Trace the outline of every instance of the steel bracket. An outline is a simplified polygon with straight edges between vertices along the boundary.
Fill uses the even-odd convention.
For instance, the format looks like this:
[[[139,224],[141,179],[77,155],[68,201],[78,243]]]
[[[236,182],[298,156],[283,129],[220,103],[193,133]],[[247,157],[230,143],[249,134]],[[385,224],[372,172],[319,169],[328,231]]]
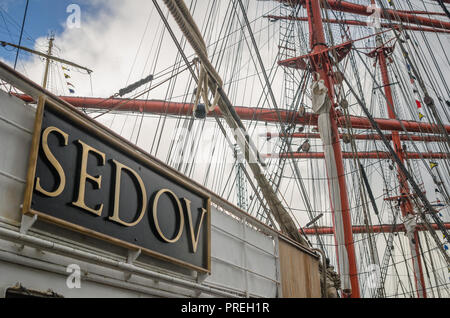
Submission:
[[[142,251],[141,249],[135,250],[130,249],[128,250],[127,263],[132,265],[137,259],[140,255]],[[133,273],[128,271],[125,271],[125,279],[126,281],[130,280]]]
[[[37,221],[38,217],[37,215],[32,215],[32,216],[24,214],[22,216],[20,228],[20,233],[23,234],[27,234],[27,233],[35,223]]]

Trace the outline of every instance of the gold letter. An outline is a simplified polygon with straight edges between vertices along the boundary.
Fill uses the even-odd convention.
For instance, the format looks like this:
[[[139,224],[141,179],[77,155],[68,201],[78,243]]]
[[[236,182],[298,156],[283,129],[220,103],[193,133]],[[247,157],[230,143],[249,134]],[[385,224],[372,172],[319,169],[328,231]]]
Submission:
[[[182,207],[180,202],[176,195],[171,191],[167,189],[161,189],[156,195],[153,204],[153,217],[155,226],[157,231],[159,235],[165,242],[169,243],[173,243],[177,242],[180,238],[182,234],[184,225],[184,217]],[[176,202],[180,219],[179,229],[177,234],[173,239],[169,239],[165,237],[160,228],[157,213],[157,207],[160,196],[165,193],[166,193],[170,195],[175,201]]]
[[[58,188],[53,192],[49,192],[43,189],[40,184],[40,178],[37,178],[36,183],[36,190],[49,197],[56,197],[60,195],[63,191],[65,187],[66,179],[64,171],[62,167],[51,152],[48,145],[48,137],[51,132],[57,132],[64,137],[64,145],[67,146],[68,144],[68,135],[61,130],[55,127],[48,127],[43,133],[42,140],[42,144],[43,150],[46,156],[49,161],[53,166],[59,175],[60,181]]]
[[[129,227],[133,227],[137,225],[141,221],[145,214],[147,205],[147,196],[145,186],[141,178],[135,171],[128,167],[114,160],[112,160],[116,167],[115,188],[114,208],[112,217],[109,217],[110,220],[118,223],[125,226]],[[135,178],[138,182],[141,190],[142,198],[142,208],[139,216],[135,222],[129,223],[122,221],[119,216],[120,189],[121,183],[121,178],[122,170],[126,170],[132,173]]]
[[[200,232],[202,225],[203,220],[205,215],[208,211],[203,208],[202,209],[202,213],[200,219],[199,225],[198,226],[197,233],[195,234],[192,222],[191,205],[191,201],[184,198],[183,199],[185,202],[187,210],[189,227],[191,236],[191,241],[194,254],[195,253],[196,253],[199,237]]]
[[[103,209],[103,204],[96,210],[88,207],[85,203],[85,191],[87,178],[88,179],[95,182],[99,190],[101,187],[102,176],[94,177],[87,173],[88,158],[89,152],[97,154],[102,160],[102,165],[105,165],[105,154],[79,140],[77,142],[81,144],[83,149],[82,154],[82,159],[80,171],[80,181],[79,186],[78,197],[77,201],[72,203],[73,205],[83,209],[96,215],[100,217]]]

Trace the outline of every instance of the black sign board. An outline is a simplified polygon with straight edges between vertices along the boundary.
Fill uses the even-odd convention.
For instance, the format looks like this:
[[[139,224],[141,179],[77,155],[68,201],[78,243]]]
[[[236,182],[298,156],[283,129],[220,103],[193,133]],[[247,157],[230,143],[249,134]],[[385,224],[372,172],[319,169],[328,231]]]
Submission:
[[[27,214],[37,214],[39,218],[133,249],[139,249],[148,254],[203,272],[210,272],[210,197],[189,180],[128,143],[92,120],[67,106],[49,102],[42,99],[39,102],[34,132],[23,212]]]

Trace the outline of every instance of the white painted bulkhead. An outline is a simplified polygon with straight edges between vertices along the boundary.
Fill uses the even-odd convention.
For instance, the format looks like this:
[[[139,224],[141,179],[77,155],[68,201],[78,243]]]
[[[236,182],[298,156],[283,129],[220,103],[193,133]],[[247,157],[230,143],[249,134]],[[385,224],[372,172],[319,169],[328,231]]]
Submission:
[[[194,272],[141,254],[134,263],[132,258],[127,260],[128,252],[125,248],[120,247],[37,220],[27,233],[20,233],[22,217],[21,208],[24,194],[29,152],[31,143],[35,112],[33,106],[27,105],[17,98],[0,90],[0,297],[4,296],[7,289],[19,284],[28,289],[44,292],[50,290],[65,297],[268,297],[281,297],[278,252],[278,236],[254,220],[243,221],[246,216],[237,209],[233,211],[232,205],[212,200],[211,219],[211,274],[203,277]],[[70,264],[77,264],[81,270],[81,288],[68,288],[66,282],[70,274],[66,270]]]

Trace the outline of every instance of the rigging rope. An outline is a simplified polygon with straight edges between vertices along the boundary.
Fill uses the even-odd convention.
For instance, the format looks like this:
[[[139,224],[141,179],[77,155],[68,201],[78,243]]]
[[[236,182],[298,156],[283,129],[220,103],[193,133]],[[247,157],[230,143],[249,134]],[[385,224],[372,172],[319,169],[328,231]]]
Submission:
[[[208,73],[209,77],[204,73],[204,79],[200,76],[199,80],[206,80],[203,87],[210,87],[215,93],[215,98],[228,124],[238,134],[235,137],[241,147],[255,178],[263,191],[265,197],[273,213],[282,229],[292,238],[301,243],[306,245],[305,239],[301,236],[297,228],[279,200],[262,174],[259,166],[256,160],[262,163],[258,151],[254,146],[250,138],[245,134],[246,130],[236,113],[231,103],[222,88],[222,81],[209,61],[206,50],[206,46],[198,29],[183,1],[179,0],[164,0],[164,2],[173,16],[189,42],[196,52],[201,62]],[[254,154],[257,158],[251,158]],[[251,150],[255,151],[252,154]]]
[[[22,23],[21,30],[19,38],[19,42],[18,46],[22,46],[21,45],[23,34],[24,28],[27,15],[28,10],[29,0],[27,0],[26,4],[25,9],[24,15]],[[16,68],[18,59],[20,50],[20,48],[17,48],[17,51],[14,64],[14,71]]]

